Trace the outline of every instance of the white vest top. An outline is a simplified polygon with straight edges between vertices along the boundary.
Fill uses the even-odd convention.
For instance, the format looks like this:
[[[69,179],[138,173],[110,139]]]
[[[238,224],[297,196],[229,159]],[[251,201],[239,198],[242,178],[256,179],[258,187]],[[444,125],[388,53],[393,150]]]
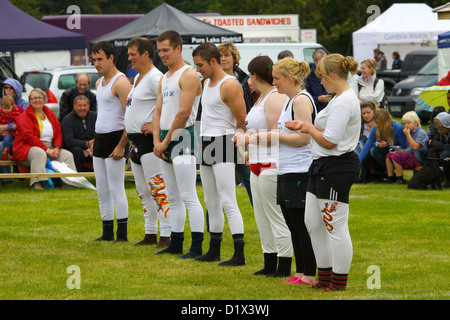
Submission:
[[[172,74],[170,78],[167,78],[166,73],[163,77],[161,86],[163,103],[162,108],[160,122],[160,130],[170,130],[171,126],[180,107],[180,100],[181,90],[179,86],[179,80],[184,71],[192,66],[186,65]],[[186,123],[185,127],[189,127],[194,125],[195,123],[199,103],[200,99],[200,95],[195,98],[189,118]]]
[[[119,76],[125,76],[123,73],[119,72],[108,82],[109,83],[105,86],[102,84],[104,77],[101,78],[98,86],[96,94],[97,104],[97,118],[95,126],[95,132],[101,134],[123,130],[125,126],[124,123],[124,118],[125,112],[121,103],[120,99],[112,94],[111,90],[114,83]]]
[[[299,147],[292,147],[282,143],[280,143],[279,150],[279,157],[278,174],[280,175],[288,173],[303,173],[307,172],[312,162],[312,156],[311,152],[312,138],[308,145]],[[311,96],[308,92],[303,91],[298,94],[291,100],[287,97],[278,122],[279,133],[284,134],[294,134],[295,132],[285,127],[285,122],[288,121],[293,120],[293,102],[296,97],[300,95],[305,95],[309,97],[313,106],[314,111],[314,115],[317,113],[315,104]]]
[[[213,87],[209,87],[210,79],[205,80],[201,101],[202,105],[201,124],[200,136],[221,136],[227,134],[234,134],[236,127],[236,120],[231,110],[222,100],[220,96],[221,87],[224,82],[229,79],[233,79],[233,81],[237,81],[235,77],[228,75],[223,78]]]
[[[125,117],[125,126],[127,133],[142,133],[141,129],[143,124],[152,122],[153,113],[155,109],[158,95],[158,86],[162,74],[155,66],[140,80],[137,86],[134,84],[128,96]],[[134,79],[138,79],[139,75]]]
[[[267,124],[265,108],[265,103],[267,99],[272,93],[278,91],[274,89],[267,95],[259,105],[252,107],[248,114],[246,118],[246,126],[249,133],[250,131],[250,135],[255,134],[259,132],[267,132],[271,130],[268,124]],[[249,163],[253,164],[258,163],[278,163],[278,143],[277,143],[270,146],[268,146],[261,144],[258,145],[254,144],[248,144]]]

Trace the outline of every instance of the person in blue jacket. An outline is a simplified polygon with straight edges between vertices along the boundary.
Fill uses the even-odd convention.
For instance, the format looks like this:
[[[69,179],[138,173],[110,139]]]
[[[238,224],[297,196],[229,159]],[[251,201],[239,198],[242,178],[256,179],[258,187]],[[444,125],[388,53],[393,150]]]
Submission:
[[[370,133],[366,143],[360,153],[359,156],[362,172],[367,172],[367,175],[374,180],[381,180],[387,178],[386,162],[385,158],[391,148],[395,147],[403,149],[406,149],[406,137],[403,131],[403,126],[398,122],[392,119],[389,113],[386,109],[378,109],[376,112],[374,117],[375,125]]]
[[[23,87],[21,83],[17,80],[16,79],[8,78],[1,85],[1,96],[7,95],[11,96],[14,100],[16,105],[20,107],[24,110],[28,107],[29,103],[29,102],[22,98]]]

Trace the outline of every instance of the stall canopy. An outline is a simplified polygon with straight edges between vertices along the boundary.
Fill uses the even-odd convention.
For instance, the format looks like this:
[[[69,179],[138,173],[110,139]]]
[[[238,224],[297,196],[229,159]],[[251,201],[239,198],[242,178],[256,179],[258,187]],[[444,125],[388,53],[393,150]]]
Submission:
[[[389,45],[393,44],[404,45],[414,44],[417,47],[409,50],[419,49],[422,43],[428,41],[436,41],[437,35],[450,30],[450,20],[438,20],[437,13],[433,13],[432,8],[424,3],[399,3],[394,4],[375,19],[362,28],[353,33],[353,53],[354,57],[357,61],[361,61],[365,59],[373,58],[373,50],[381,45]],[[392,52],[386,52],[389,56]]]
[[[242,34],[215,26],[192,17],[181,11],[165,3],[161,4],[140,18],[120,28],[93,40],[90,45],[100,41],[107,41],[112,43],[116,49],[116,64],[119,69],[124,72],[127,64],[127,47],[128,41],[134,37],[146,37],[154,40],[163,32],[167,30],[175,30],[181,35],[184,44],[200,44],[204,42],[220,43],[227,42],[233,42],[238,43],[243,42]]]
[[[22,11],[6,0],[0,0],[0,51],[4,52],[8,51],[12,52],[34,50],[61,50],[86,48],[86,36],[72,32],[50,25],[35,18]]]

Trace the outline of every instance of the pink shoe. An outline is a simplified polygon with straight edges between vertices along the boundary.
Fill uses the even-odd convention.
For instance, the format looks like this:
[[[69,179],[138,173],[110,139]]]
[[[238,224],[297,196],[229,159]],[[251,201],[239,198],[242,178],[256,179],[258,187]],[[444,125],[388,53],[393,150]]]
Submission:
[[[298,278],[294,276],[289,276],[289,278],[282,283],[285,284],[292,284],[296,282],[296,281],[300,279],[301,278]]]
[[[292,282],[292,284],[299,285],[313,285],[317,282],[314,281],[310,283],[304,281],[300,278],[296,278],[298,279],[294,282]]]

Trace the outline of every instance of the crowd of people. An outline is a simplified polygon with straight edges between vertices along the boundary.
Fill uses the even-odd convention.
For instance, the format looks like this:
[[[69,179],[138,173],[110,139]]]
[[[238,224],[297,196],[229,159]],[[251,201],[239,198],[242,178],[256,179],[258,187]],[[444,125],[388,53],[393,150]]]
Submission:
[[[406,113],[402,119],[403,125],[393,120],[383,105],[384,83],[376,77],[377,61],[370,59],[360,62],[361,76],[355,76],[359,65],[353,58],[318,50],[313,55],[313,64],[295,60],[292,55],[283,51],[277,62],[263,55],[254,58],[248,65],[248,76],[239,67],[239,53],[233,43],[199,45],[193,52],[194,68],[186,63],[181,56],[182,40],[177,32],[169,30],[162,33],[156,40],[157,53],[168,70],[164,75],[153,64],[154,45],[146,38],[134,38],[128,44],[129,61],[136,72],[132,82],[114,65],[114,47],[108,42],[97,42],[92,49],[92,62],[102,76],[96,83],[96,94],[89,91],[90,77],[85,74],[77,75],[76,87],[68,89],[63,95],[60,120],[45,106],[46,94],[40,89],[33,89],[29,96],[29,106],[22,101],[20,83],[8,80],[3,83],[0,118],[0,133],[2,137],[2,159],[10,158],[29,168],[32,173],[45,172],[48,159],[64,162],[75,171],[83,171],[90,162],[95,173],[102,232],[97,241],[128,241],[128,204],[124,182],[126,158],[130,158],[137,194],[141,200],[144,219],[144,239],[135,245],[157,245],[158,254],[177,254],[183,259],[193,259],[200,262],[219,262],[220,266],[245,266],[244,222],[236,198],[235,171],[239,172],[253,207],[255,220],[260,236],[263,268],[253,274],[285,278],[284,284],[308,286],[326,291],[346,290],[353,252],[348,226],[350,188],[355,182],[376,181],[387,183],[404,183],[403,170],[418,169],[425,163],[427,148],[438,148],[448,187],[450,147],[450,114],[444,111],[434,113],[428,133],[422,129],[416,112]],[[225,213],[233,240],[234,255],[221,263],[221,247]],[[209,249],[203,254],[205,216],[196,189],[198,165],[204,192]],[[192,241],[189,250],[184,252],[184,232],[188,214]],[[34,178],[29,181],[33,189],[42,189],[47,178]],[[295,274],[291,275],[293,256],[295,260]],[[198,134],[195,127],[197,120],[201,123]]]

